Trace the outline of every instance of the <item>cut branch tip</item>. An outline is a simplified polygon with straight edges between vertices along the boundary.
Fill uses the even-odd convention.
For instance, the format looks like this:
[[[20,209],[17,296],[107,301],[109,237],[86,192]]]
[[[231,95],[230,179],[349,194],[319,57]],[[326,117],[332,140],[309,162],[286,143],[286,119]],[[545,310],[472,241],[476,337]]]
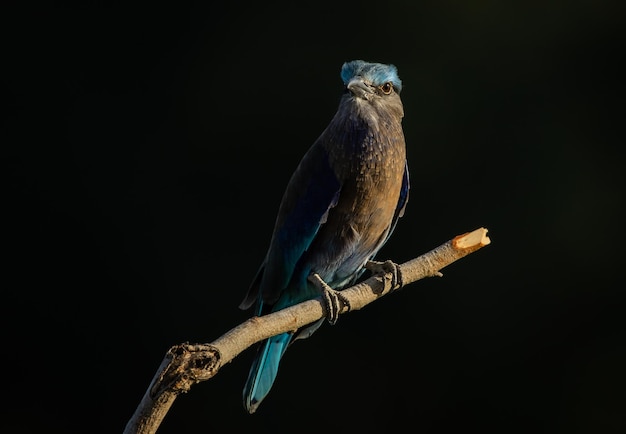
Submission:
[[[454,238],[452,241],[454,248],[461,250],[475,250],[490,244],[490,239],[487,235],[488,230],[484,228],[480,228],[471,232],[460,235]]]

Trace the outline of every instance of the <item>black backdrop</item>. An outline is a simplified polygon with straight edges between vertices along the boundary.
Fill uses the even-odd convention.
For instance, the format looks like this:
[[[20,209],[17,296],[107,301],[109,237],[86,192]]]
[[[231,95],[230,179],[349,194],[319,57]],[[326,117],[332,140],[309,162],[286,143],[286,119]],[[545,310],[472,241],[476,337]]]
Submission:
[[[396,64],[404,83],[405,125],[412,187],[408,210],[380,256],[403,263],[456,235],[482,226],[488,229],[493,244],[445,269],[443,278],[422,280],[319,331],[287,351],[276,385],[255,416],[244,414],[240,394],[253,353],[249,350],[176,401],[158,432],[165,434],[241,429],[270,432],[406,429],[427,433],[473,430],[480,432],[618,433],[626,428],[626,334],[620,257],[623,252],[623,71],[618,69],[624,55],[623,8],[604,2],[476,2],[296,3],[284,7],[238,4],[114,6],[95,1],[42,7],[6,8],[3,14],[3,99],[8,105],[2,128],[7,179],[4,196],[2,352],[4,402],[0,424],[1,432],[113,433],[123,431],[169,346],[183,342],[209,342],[249,317],[237,307],[265,252],[282,190],[299,159],[334,114],[342,88],[339,72],[342,62],[358,58]]]

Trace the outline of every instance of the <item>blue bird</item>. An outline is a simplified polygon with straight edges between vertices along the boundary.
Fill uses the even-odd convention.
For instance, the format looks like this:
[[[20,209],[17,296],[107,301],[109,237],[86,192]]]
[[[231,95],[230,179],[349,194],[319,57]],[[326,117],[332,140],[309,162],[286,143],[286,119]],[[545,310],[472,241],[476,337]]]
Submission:
[[[404,112],[400,96],[402,84],[394,65],[354,60],[343,64],[340,75],[346,87],[337,111],[330,123],[306,153],[293,174],[282,197],[268,251],[239,308],[246,310],[254,306],[255,315],[262,315],[282,309],[323,294],[327,304],[328,322],[335,324],[342,304],[348,301],[340,295],[340,290],[353,285],[367,269],[377,272],[394,271],[389,269],[398,266],[390,261],[377,263],[373,258],[389,238],[408,201],[409,183],[404,133],[401,124]],[[287,348],[294,340],[309,337],[323,323],[323,319],[296,331],[278,335],[263,341],[258,348],[243,391],[244,406],[248,413],[254,413],[271,388],[277,375],[279,363]]]

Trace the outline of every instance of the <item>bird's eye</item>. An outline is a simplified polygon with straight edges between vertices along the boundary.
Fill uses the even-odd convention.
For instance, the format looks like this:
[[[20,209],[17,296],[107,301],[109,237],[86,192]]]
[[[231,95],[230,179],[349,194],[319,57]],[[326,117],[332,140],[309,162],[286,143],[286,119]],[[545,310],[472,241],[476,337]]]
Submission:
[[[393,86],[391,82],[385,82],[380,88],[383,93],[387,95],[391,93],[393,89]]]

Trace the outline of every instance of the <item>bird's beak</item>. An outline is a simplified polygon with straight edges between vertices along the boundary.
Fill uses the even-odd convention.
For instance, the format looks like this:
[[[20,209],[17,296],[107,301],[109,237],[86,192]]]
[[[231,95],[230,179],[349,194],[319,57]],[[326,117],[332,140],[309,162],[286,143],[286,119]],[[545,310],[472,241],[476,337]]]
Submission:
[[[373,93],[373,88],[366,83],[365,83],[363,79],[359,77],[354,77],[347,85],[347,89],[355,96],[367,100]]]

